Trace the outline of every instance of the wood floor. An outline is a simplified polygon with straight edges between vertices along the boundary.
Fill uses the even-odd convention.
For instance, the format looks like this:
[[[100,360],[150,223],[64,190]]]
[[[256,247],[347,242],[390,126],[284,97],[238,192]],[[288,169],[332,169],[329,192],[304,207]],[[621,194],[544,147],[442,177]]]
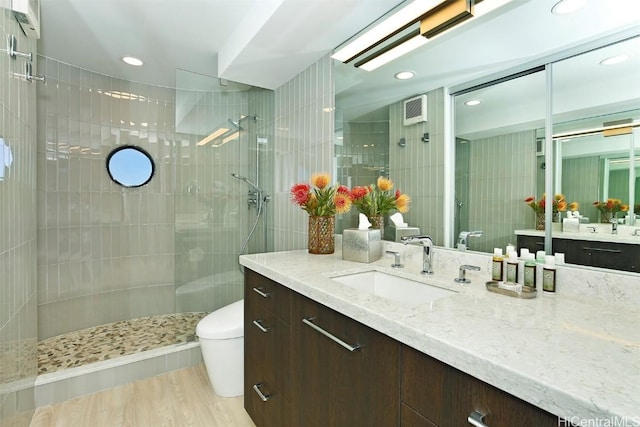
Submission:
[[[243,407],[243,397],[223,398],[216,396],[211,389],[203,364],[197,366],[180,370],[78,398],[57,404],[45,406],[37,409],[29,427],[158,427],[162,426],[173,427],[193,426],[198,427],[255,427],[253,423]]]

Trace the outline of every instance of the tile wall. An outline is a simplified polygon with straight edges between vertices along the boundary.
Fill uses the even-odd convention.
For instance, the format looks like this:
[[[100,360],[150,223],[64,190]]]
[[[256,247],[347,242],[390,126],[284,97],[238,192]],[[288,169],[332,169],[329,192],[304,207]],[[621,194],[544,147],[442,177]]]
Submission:
[[[404,127],[403,120],[403,101],[390,105],[389,153],[390,177],[394,182],[396,188],[411,196],[411,204],[409,212],[403,215],[405,222],[412,226],[419,227],[422,234],[430,235],[436,245],[444,245],[444,228],[442,217],[444,198],[445,156],[444,123],[444,91],[440,89],[427,93],[427,121]],[[421,140],[425,132],[429,134],[429,142],[425,143]],[[405,147],[401,147],[396,143],[405,138]]]
[[[296,182],[308,182],[313,172],[331,172],[333,168],[334,138],[334,77],[332,59],[327,55],[286,83],[275,91],[275,123],[273,197],[273,242],[275,251],[307,248],[308,214],[290,202],[289,188]]]
[[[38,70],[48,78],[46,84],[38,86],[37,198],[38,280],[38,334],[40,339],[79,329],[119,320],[172,312],[175,304],[174,281],[174,257],[175,107],[175,90],[129,82],[90,72],[49,58],[38,57]],[[138,188],[124,188],[111,181],[106,169],[106,157],[112,149],[125,144],[139,145],[150,154],[155,162],[155,175],[148,185]]]
[[[468,230],[484,230],[483,236],[471,239],[469,249],[492,253],[494,247],[504,248],[508,243],[517,244],[514,230],[532,228],[535,220],[533,210],[524,203],[524,199],[535,194],[536,171],[535,132],[534,130],[469,141],[469,180],[469,198],[461,209],[467,209],[468,221]]]
[[[37,371],[37,353],[36,222],[36,86],[41,83],[30,83],[12,74],[24,74],[25,59],[8,57],[4,44],[8,36],[15,35],[17,39],[17,51],[36,54],[36,40],[25,36],[9,8],[11,1],[0,0],[0,40],[2,44],[0,54],[0,139],[0,203],[0,425],[9,427],[28,426],[34,408],[33,387]],[[34,74],[40,74],[38,67],[34,66]]]

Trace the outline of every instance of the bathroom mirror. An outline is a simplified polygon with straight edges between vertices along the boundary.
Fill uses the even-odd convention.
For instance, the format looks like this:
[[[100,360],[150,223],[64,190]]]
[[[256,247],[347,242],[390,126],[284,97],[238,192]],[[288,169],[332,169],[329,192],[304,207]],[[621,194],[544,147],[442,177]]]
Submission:
[[[122,146],[113,150],[107,157],[106,164],[108,173],[111,179],[118,184],[124,187],[140,187],[145,185],[152,179],[154,172],[154,163],[151,157],[146,151],[139,147],[135,146]]]
[[[387,65],[386,76],[379,69],[369,73],[346,72],[346,64],[336,63],[336,143],[342,147],[335,152],[343,157],[349,143],[338,122],[360,121],[363,127],[372,127],[389,122],[389,109],[404,99],[436,89],[440,86],[458,87],[465,86],[465,81],[482,81],[480,74],[502,76],[500,70],[507,70],[512,66],[514,58],[523,58],[524,50],[498,61],[487,56],[473,57],[473,68],[456,63],[458,53],[469,61],[470,49],[447,40],[423,47],[424,53],[415,52],[392,63],[393,67]],[[553,65],[553,134],[565,129],[559,124],[575,126],[577,120],[611,115],[630,111],[640,103],[640,85],[630,83],[640,72],[637,68],[618,69],[614,77],[611,69],[597,64],[595,69],[584,64],[602,45],[624,47],[627,42],[631,53],[639,51],[636,31],[612,33],[623,28],[608,18],[602,22],[595,18],[604,11],[595,11],[587,18],[600,26],[576,26],[569,35],[557,18],[544,18],[536,15],[535,20],[551,33],[562,28],[562,36],[556,42],[554,54],[547,54],[551,61],[571,57]],[[514,230],[520,228],[533,228],[535,224],[534,212],[523,202],[527,196],[541,196],[544,191],[544,171],[555,164],[545,162],[544,133],[539,137],[537,129],[544,129],[545,123],[544,95],[546,82],[543,78],[529,90],[519,89],[511,91],[510,103],[493,103],[485,114],[499,118],[505,115],[521,114],[519,121],[497,123],[492,126],[483,125],[484,117],[476,110],[459,111],[461,97],[453,102],[456,127],[456,157],[463,157],[467,136],[482,137],[530,132],[526,150],[531,159],[529,172],[534,173],[526,182],[521,179],[504,177],[494,183],[500,194],[511,188],[510,210],[496,201],[492,217],[501,218],[505,224],[511,223],[511,237],[502,237],[515,244]],[[400,82],[393,79],[393,73],[404,69],[417,70],[417,76],[428,74],[432,77],[419,83],[414,81]],[[491,238],[481,237],[470,241],[469,249],[490,252],[494,246]],[[617,99],[607,89],[617,92],[618,84],[612,85],[613,79],[627,84],[625,99]],[[484,38],[473,29],[467,32],[463,31],[456,39],[462,43],[471,34],[481,37],[472,45],[481,46]],[[467,227],[485,231],[486,237],[492,229],[491,223],[475,222]],[[510,10],[503,15],[515,16],[526,10],[532,17],[537,12],[525,8],[533,5],[522,5],[524,9]],[[401,139],[389,136],[387,144],[391,153],[398,149]],[[460,228],[461,215],[456,212],[450,233],[454,235]],[[409,172],[418,170],[425,158],[418,156],[411,163]],[[415,172],[414,188],[424,183],[425,177]],[[526,117],[534,101],[539,103],[531,117]],[[631,55],[627,64],[637,66],[637,55]],[[539,59],[531,61],[532,69],[545,64]],[[474,111],[475,118],[464,117],[470,111]],[[562,188],[563,184],[560,178],[554,188]],[[467,208],[475,209],[476,203],[468,202]],[[603,5],[589,3],[589,8],[597,8]],[[474,121],[481,125],[475,130],[472,125]],[[375,165],[380,170],[386,170],[385,165]],[[470,188],[469,200],[476,196]],[[341,165],[352,160],[341,158]],[[391,179],[399,172],[391,170]],[[455,238],[446,245],[455,246]],[[579,55],[590,47],[593,51]],[[515,140],[511,148],[520,147]],[[581,83],[575,88],[571,88],[574,82]],[[556,167],[561,173],[562,163]],[[486,56],[488,51],[480,49]],[[488,240],[481,246],[482,239]],[[457,181],[453,174],[450,179]]]

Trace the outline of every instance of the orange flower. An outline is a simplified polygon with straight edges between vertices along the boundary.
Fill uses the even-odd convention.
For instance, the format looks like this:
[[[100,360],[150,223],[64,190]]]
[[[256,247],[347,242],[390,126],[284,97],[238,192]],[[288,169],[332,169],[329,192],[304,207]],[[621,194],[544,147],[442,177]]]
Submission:
[[[352,188],[351,192],[351,196],[352,200],[358,200],[362,198],[368,194],[369,192],[369,188],[367,187],[357,186]]]
[[[567,211],[566,210],[567,206],[567,202],[563,199],[561,200],[559,200],[557,204],[557,210],[561,212]]]
[[[411,200],[410,196],[406,194],[401,194],[396,197],[396,208],[399,212],[404,213],[408,212],[409,208],[409,204]]]
[[[579,210],[579,203],[574,201],[569,204],[569,207],[570,211],[575,211]]]
[[[336,213],[341,214],[348,212],[351,208],[352,202],[350,197],[346,193],[337,192],[334,198],[334,202],[336,209]]]
[[[390,179],[380,176],[377,181],[377,186],[382,192],[390,190],[393,186],[393,182]]]
[[[329,183],[330,182],[330,178],[328,174],[326,173],[314,173],[311,178],[311,182],[313,186],[314,186],[321,190],[325,188]]]

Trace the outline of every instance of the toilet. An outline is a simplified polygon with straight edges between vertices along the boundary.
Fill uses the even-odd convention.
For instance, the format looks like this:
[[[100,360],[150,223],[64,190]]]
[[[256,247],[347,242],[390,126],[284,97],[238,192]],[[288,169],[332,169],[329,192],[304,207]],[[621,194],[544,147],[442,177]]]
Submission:
[[[204,317],[197,325],[196,332],[200,343],[203,359],[209,379],[215,394],[222,397],[232,397],[242,395],[244,378],[243,367],[243,344],[243,316],[244,300],[240,300],[217,310]]]

